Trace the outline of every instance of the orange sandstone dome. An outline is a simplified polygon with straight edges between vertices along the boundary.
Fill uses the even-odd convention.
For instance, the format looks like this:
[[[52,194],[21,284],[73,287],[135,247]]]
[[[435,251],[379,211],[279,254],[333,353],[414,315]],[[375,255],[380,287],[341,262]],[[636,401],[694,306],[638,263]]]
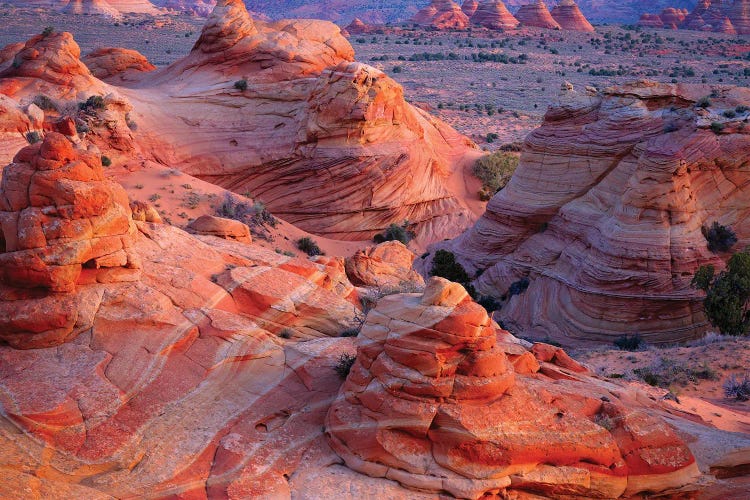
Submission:
[[[492,29],[508,30],[516,28],[520,22],[510,13],[504,3],[500,0],[483,0],[480,4],[476,12],[471,19],[471,23]]]
[[[522,5],[516,13],[515,17],[522,25],[536,27],[552,29],[559,29],[561,28],[559,24],[552,16],[543,0],[537,0],[533,3]]]
[[[430,5],[419,11],[412,19],[414,23],[439,29],[466,29],[469,25],[469,18],[462,10],[460,6],[451,0],[432,0]]]
[[[594,28],[585,17],[574,0],[562,0],[551,10],[551,15],[555,21],[559,24],[562,29],[566,30],[588,32],[593,32]]]

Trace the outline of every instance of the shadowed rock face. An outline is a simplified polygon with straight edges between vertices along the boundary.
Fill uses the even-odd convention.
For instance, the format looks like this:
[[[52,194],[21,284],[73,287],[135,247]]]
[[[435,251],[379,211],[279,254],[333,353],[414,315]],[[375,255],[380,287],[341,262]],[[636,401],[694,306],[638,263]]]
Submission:
[[[749,98],[748,89],[640,83],[584,95],[571,90],[562,92],[558,103],[548,110],[543,125],[527,137],[518,170],[508,185],[490,201],[485,214],[472,229],[449,245],[474,269],[486,269],[476,283],[481,292],[499,297],[506,295],[513,283],[526,278],[531,282],[526,293],[510,297],[501,314],[504,324],[517,333],[569,341],[612,341],[616,336],[638,332],[652,342],[671,342],[697,337],[709,327],[702,313],[702,295],[689,285],[698,266],[710,263],[722,268],[726,256],[710,253],[700,227],[717,222],[734,228],[740,240],[736,248],[743,248],[750,240],[747,167],[750,136],[739,124],[746,114],[730,119],[721,116],[726,109],[733,109]],[[695,107],[696,100],[715,92],[708,109]],[[724,122],[724,129],[719,135],[709,128],[712,122]]]
[[[539,343],[530,351],[491,321],[482,307],[473,302],[460,285],[433,277],[422,294],[385,297],[370,314],[358,340],[357,357],[345,383],[329,411],[326,422],[331,445],[350,467],[369,476],[389,478],[407,487],[436,492],[446,491],[459,498],[478,498],[487,493],[523,490],[556,497],[566,493],[591,498],[616,498],[646,491],[662,491],[688,485],[697,477],[697,467],[689,450],[664,421],[628,406],[596,383],[559,348]]]
[[[461,6],[462,11],[467,17],[471,18],[477,10],[479,6],[479,2],[476,0],[465,0]]]

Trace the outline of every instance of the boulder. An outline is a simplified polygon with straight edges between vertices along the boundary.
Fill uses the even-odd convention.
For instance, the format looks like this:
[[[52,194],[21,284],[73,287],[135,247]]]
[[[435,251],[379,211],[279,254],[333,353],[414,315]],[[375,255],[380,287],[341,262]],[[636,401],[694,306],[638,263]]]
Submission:
[[[251,243],[252,239],[249,227],[245,224],[236,220],[207,215],[203,215],[192,221],[187,225],[187,230],[195,234],[215,236],[220,238],[233,240],[245,243]]]
[[[405,284],[424,285],[424,280],[417,272],[412,269],[412,264],[416,256],[405,246],[397,241],[388,241],[372,247],[357,251],[354,255],[346,259],[346,273],[350,281],[357,286],[391,288],[397,288]]]

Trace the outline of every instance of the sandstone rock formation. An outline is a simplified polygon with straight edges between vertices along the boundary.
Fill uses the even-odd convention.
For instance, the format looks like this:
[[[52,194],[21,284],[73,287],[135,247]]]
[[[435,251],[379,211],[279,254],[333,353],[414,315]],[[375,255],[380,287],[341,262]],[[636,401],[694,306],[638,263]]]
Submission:
[[[559,24],[562,29],[574,31],[591,32],[595,31],[593,27],[583,14],[574,0],[562,0],[551,10],[551,15],[555,21]]]
[[[664,24],[659,14],[655,14],[643,13],[638,22],[639,26],[650,28],[663,28]]]
[[[504,3],[500,0],[483,0],[476,10],[476,12],[471,19],[471,23],[491,29],[508,30],[516,28],[520,22],[510,13]]]
[[[249,227],[245,224],[239,221],[218,217],[203,215],[188,224],[187,229],[194,234],[206,235],[210,235],[225,239],[237,241],[245,243],[251,243],[252,239]]]
[[[345,31],[351,35],[357,35],[370,33],[372,31],[372,27],[366,25],[363,21],[356,17],[351,23],[344,28]]]
[[[732,24],[738,34],[750,34],[750,0],[735,0],[731,7],[728,10],[728,17]]]
[[[560,25],[552,16],[547,6],[543,0],[536,0],[532,3],[522,5],[516,13],[515,17],[522,25],[536,27],[551,29],[560,29]]]
[[[334,24],[307,20],[266,23],[252,20],[239,0],[220,1],[190,54],[164,70],[146,73],[133,89],[118,89],[132,104],[138,117],[139,142],[146,153],[191,175],[242,194],[251,192],[265,201],[273,214],[310,232],[337,239],[369,239],[395,222],[414,221],[417,234],[438,238],[457,234],[475,218],[463,201],[463,183],[451,179],[462,175],[463,162],[474,153],[474,144],[444,124],[404,102],[403,89],[382,71],[353,61],[355,52]],[[240,79],[248,84],[243,92],[233,86]]]
[[[81,59],[95,77],[109,82],[114,77],[121,77],[126,75],[131,72],[139,73],[152,71],[157,68],[151,64],[146,57],[134,50],[119,48],[100,48],[88,54]]]
[[[665,27],[672,29],[676,28],[705,31],[712,31],[729,34],[750,34],[750,1],[746,0],[727,1],[721,0],[699,0],[693,10],[688,13],[683,9],[667,8],[662,11],[660,17]]]
[[[107,16],[113,18],[120,18],[120,12],[109,4],[106,0],[71,0],[62,8],[61,12],[68,14],[87,15],[98,15]]]
[[[346,273],[351,283],[358,286],[392,288],[398,288],[406,283],[420,285],[424,285],[424,280],[417,272],[412,269],[412,265],[416,256],[405,246],[397,241],[390,241],[358,251],[353,256],[346,258]]]
[[[700,227],[717,222],[733,228],[739,237],[737,248],[744,248],[750,241],[746,180],[742,174],[745,156],[750,149],[750,137],[739,123],[746,114],[727,119],[722,113],[750,100],[747,89],[642,83],[608,89],[599,95],[585,95],[572,91],[563,92],[558,103],[549,109],[542,126],[527,137],[519,166],[509,184],[490,201],[486,213],[473,228],[449,245],[471,271],[484,269],[476,284],[480,292],[509,300],[499,313],[505,325],[514,332],[538,338],[546,335],[565,342],[611,341],[618,336],[638,332],[650,343],[673,342],[701,336],[709,326],[702,313],[702,295],[689,285],[698,266],[711,263],[720,269],[726,256],[710,253]],[[715,91],[709,109],[695,108],[695,102]],[[528,284],[528,289],[519,295],[508,294],[516,282]],[[718,134],[711,130],[711,123],[722,123],[723,131]]]
[[[465,0],[461,6],[462,11],[467,17],[471,18],[477,10],[479,6],[479,2],[476,0]]]
[[[664,24],[668,29],[677,29],[680,24],[684,21],[688,13],[685,11],[671,7],[666,9],[661,12],[660,17]]]
[[[473,302],[460,285],[432,277],[424,293],[385,297],[369,317],[358,339],[357,358],[342,389],[327,414],[326,429],[332,447],[351,468],[369,476],[388,478],[410,488],[433,492],[446,492],[458,498],[479,498],[486,494],[508,494],[512,491],[541,494],[546,498],[562,498],[567,495],[589,498],[615,498],[688,486],[699,474],[693,457],[686,445],[664,421],[627,405],[604,387],[587,383],[586,373],[551,364],[558,349],[540,345],[540,360],[492,322],[482,307]]]
[[[452,0],[431,0],[431,4],[422,9],[412,18],[412,22],[423,26],[427,26],[439,29],[466,29],[470,24],[468,16],[462,11],[461,7]]]

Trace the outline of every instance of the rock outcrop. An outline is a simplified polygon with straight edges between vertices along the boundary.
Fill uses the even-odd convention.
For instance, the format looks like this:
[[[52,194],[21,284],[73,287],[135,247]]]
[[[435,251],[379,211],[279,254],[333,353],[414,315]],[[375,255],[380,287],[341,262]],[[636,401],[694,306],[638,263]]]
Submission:
[[[345,31],[351,35],[358,35],[371,33],[374,29],[363,22],[363,21],[356,17],[351,23],[344,28]]]
[[[251,243],[252,239],[249,227],[245,224],[239,221],[207,215],[203,215],[188,224],[187,229],[191,232],[195,234],[216,236],[220,238],[237,241],[245,243]]]
[[[678,28],[683,29],[718,32],[728,34],[750,34],[750,1],[746,0],[727,1],[719,0],[699,0],[693,10],[688,13],[685,9],[665,8],[659,16],[665,28],[674,29]],[[644,26],[655,26],[655,19],[649,23],[645,16],[641,19],[647,24],[639,23]]]
[[[589,384],[586,370],[575,364],[554,365],[559,349],[543,345],[531,352],[491,321],[482,307],[472,301],[462,286],[440,278],[431,278],[424,293],[385,297],[369,315],[357,341],[357,358],[325,421],[331,446],[351,468],[369,476],[389,478],[407,487],[435,493],[446,492],[458,498],[479,498],[486,494],[533,493],[556,499],[568,495],[590,498],[617,498],[645,492],[658,492],[689,486],[699,474],[694,458],[685,444],[664,421],[637,408],[629,407],[600,384]]]
[[[642,27],[652,28],[656,28],[658,29],[663,28],[664,24],[659,14],[643,13],[638,21],[638,25]]]
[[[70,0],[60,11],[66,14],[85,15],[99,15],[114,18],[119,18],[121,15],[117,9],[113,7],[105,0]]]
[[[424,281],[420,274],[411,268],[416,256],[408,248],[398,241],[390,241],[358,251],[352,256],[347,258],[345,262],[347,275],[352,284],[359,286],[397,289],[405,284],[415,285],[419,286],[424,285]]]
[[[735,0],[730,9],[728,9],[728,17],[732,24],[737,34],[750,34],[750,0]]]
[[[552,17],[560,26],[564,30],[587,32],[593,32],[594,28],[581,11],[574,0],[560,0],[550,13]]]
[[[465,0],[461,6],[462,11],[467,17],[471,18],[477,10],[479,6],[479,2],[476,0]]]
[[[527,137],[518,169],[507,186],[490,201],[487,211],[474,227],[449,245],[471,270],[484,269],[476,284],[480,292],[509,300],[499,314],[507,328],[524,335],[555,338],[564,342],[611,341],[618,336],[638,332],[650,343],[673,342],[698,337],[710,327],[703,316],[702,295],[690,286],[697,267],[710,263],[721,269],[725,255],[711,254],[700,228],[716,222],[733,228],[739,237],[738,249],[750,244],[750,230],[744,159],[750,149],[750,136],[738,123],[746,117],[746,111],[728,119],[722,113],[750,99],[747,89],[641,83],[608,89],[599,95],[582,95],[572,90],[563,92],[558,103],[548,110],[543,125]],[[723,97],[712,98],[708,110],[694,106],[697,100],[714,92]],[[519,296],[509,292],[515,282],[529,285]]]
[[[510,30],[516,28],[520,22],[509,12],[502,0],[483,0],[479,5],[475,13],[471,19],[472,24],[482,26],[490,29],[503,30]]]
[[[515,15],[516,19],[524,26],[528,26],[551,29],[561,29],[559,24],[552,16],[547,6],[543,0],[536,0],[532,3],[526,4],[521,6]]]
[[[156,67],[150,63],[146,57],[134,50],[119,48],[100,48],[88,54],[81,59],[95,77],[102,80],[108,81],[126,76],[132,72],[139,73],[153,71]]]
[[[424,26],[440,29],[465,29],[470,25],[469,17],[463,12],[461,7],[452,0],[431,0],[431,4],[422,9],[412,18],[412,22]]]

